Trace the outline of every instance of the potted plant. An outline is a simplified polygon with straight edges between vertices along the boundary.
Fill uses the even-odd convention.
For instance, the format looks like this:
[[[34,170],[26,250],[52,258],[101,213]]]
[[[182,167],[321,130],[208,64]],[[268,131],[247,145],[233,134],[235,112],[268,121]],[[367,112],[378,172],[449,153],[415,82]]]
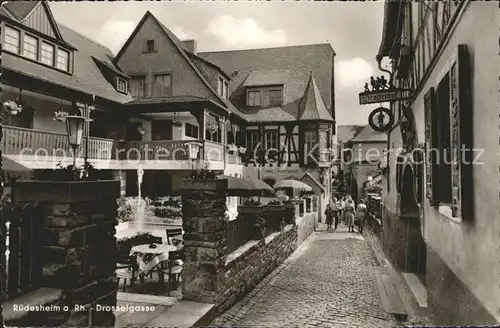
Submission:
[[[238,147],[234,144],[230,144],[226,146],[226,150],[227,149],[229,154],[231,155],[235,153],[234,152],[238,151]]]
[[[243,205],[239,206],[238,207],[238,213],[245,214],[259,214],[263,212],[263,206],[260,202],[253,199],[248,199]]]
[[[13,101],[10,100],[3,103],[3,108],[4,110],[8,110],[11,115],[16,115],[21,112],[23,108],[22,105],[19,100]]]

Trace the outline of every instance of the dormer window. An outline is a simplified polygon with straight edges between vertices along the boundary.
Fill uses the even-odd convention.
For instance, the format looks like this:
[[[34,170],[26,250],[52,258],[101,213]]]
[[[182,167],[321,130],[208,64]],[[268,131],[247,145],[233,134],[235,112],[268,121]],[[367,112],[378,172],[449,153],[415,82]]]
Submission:
[[[39,59],[38,58],[38,39],[30,35],[26,34],[24,36],[23,52],[23,56],[30,59],[35,60]]]
[[[127,82],[126,80],[121,78],[117,78],[117,91],[122,93],[126,94],[128,90],[127,86]]]
[[[247,89],[247,107],[260,107],[281,106],[283,102],[283,86],[276,86],[274,87],[267,87],[251,88]]]
[[[228,83],[224,78],[220,77],[219,76],[218,83],[218,93],[222,98],[227,99],[228,99]]]
[[[154,40],[148,40],[146,41],[145,52],[149,53],[154,52],[156,51],[155,44]]]
[[[4,39],[3,50],[5,50],[18,54],[20,53],[20,31],[7,26],[5,26],[5,35]]]
[[[54,66],[55,49],[54,45],[52,45],[48,43],[42,41],[41,52],[41,61],[42,63],[50,66]]]
[[[57,52],[57,59],[56,68],[66,71],[69,71],[69,52],[65,50],[61,49],[58,49]]]

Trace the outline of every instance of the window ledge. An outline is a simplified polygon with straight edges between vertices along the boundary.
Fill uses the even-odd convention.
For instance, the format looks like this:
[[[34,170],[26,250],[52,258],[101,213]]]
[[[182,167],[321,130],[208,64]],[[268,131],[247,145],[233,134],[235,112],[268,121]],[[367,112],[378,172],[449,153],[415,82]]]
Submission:
[[[446,205],[440,205],[438,209],[440,214],[450,220],[456,223],[461,223],[462,221],[462,219],[458,217],[454,217],[452,214],[452,210],[450,206]]]
[[[62,294],[62,289],[46,288],[41,288],[34,291],[3,303],[3,316],[4,322],[21,319],[27,315],[31,311],[27,311],[24,309],[15,309],[14,307],[22,306],[23,307],[47,306],[54,303],[59,300]]]

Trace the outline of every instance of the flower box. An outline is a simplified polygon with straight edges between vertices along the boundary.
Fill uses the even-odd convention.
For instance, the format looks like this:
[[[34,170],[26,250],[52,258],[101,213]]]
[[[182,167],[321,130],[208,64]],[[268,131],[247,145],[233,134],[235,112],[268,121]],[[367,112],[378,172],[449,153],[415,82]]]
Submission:
[[[238,206],[237,210],[239,214],[262,214],[264,210],[264,206],[260,205],[256,206],[252,206],[243,205],[239,206]]]
[[[264,211],[267,212],[277,212],[282,211],[284,210],[284,206],[280,204],[274,204],[270,205],[268,204],[269,205],[264,205]]]

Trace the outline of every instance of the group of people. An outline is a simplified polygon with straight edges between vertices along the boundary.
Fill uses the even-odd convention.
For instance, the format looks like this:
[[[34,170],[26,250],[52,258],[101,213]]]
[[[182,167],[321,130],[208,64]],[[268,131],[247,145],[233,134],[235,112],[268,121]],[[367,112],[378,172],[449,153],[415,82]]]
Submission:
[[[347,195],[338,200],[334,197],[328,205],[325,212],[327,228],[328,231],[337,231],[341,219],[348,228],[348,232],[355,232],[355,226],[357,226],[360,233],[362,233],[363,227],[365,223],[365,217],[367,210],[364,199],[360,200],[360,203],[356,206],[351,196]]]

